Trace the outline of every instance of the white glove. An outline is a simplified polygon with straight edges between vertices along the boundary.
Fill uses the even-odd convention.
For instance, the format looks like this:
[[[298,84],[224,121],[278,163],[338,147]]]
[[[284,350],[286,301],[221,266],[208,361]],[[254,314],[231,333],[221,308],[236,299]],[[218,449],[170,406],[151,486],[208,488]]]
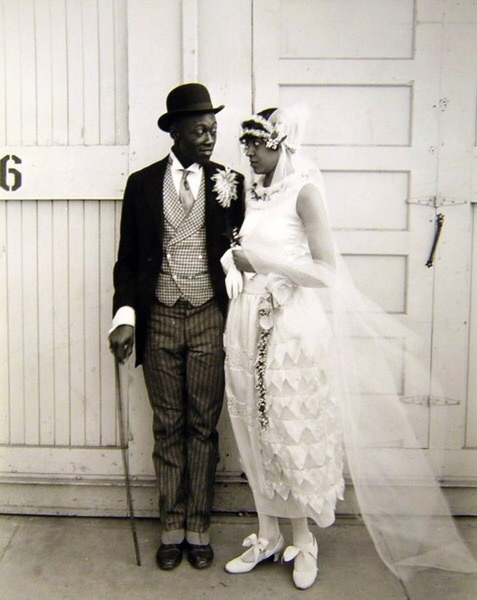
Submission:
[[[237,269],[232,262],[225,279],[225,283],[227,294],[229,299],[233,299],[237,297],[242,292],[243,288],[243,276],[241,272]]]
[[[224,273],[227,275],[230,269],[234,264],[232,250],[232,248],[229,248],[223,255],[220,260]]]

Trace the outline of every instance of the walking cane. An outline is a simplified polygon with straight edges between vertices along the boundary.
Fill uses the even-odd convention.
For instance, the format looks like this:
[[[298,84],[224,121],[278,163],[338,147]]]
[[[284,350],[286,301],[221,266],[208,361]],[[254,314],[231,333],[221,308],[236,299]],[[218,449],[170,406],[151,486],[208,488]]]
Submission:
[[[117,406],[120,440],[122,455],[123,469],[126,489],[128,509],[137,565],[141,567],[141,560],[137,534],[135,522],[133,505],[130,482],[128,452],[128,441],[126,435],[123,414],[124,416],[124,393],[121,376],[119,362],[115,359],[115,369],[117,392]]]

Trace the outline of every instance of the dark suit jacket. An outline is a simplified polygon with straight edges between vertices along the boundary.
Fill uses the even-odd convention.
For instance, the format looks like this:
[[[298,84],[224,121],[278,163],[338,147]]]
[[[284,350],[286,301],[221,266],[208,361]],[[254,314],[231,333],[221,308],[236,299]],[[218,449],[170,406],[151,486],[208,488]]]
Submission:
[[[136,366],[142,363],[148,321],[163,257],[164,218],[163,213],[163,183],[168,157],[130,175],[125,190],[121,216],[120,239],[117,261],[114,268],[114,283],[113,314],[122,306],[132,306],[136,312]],[[244,177],[237,173],[238,190],[238,198],[232,202],[230,208],[224,208],[219,204],[213,188],[214,183],[210,177],[224,166],[210,161],[204,167],[206,205],[205,209],[206,239],[208,258],[208,265],[216,301],[225,315],[228,300],[224,282],[225,277],[219,260],[231,244],[227,234],[231,227],[241,227],[244,214]]]

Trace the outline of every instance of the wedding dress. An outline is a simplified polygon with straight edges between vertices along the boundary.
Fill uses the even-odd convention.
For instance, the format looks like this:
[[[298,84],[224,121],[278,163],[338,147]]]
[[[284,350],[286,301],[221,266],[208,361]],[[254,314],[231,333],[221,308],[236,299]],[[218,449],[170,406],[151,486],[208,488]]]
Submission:
[[[257,510],[265,514],[293,518],[310,516],[321,526],[329,526],[334,520],[334,511],[337,498],[342,499],[344,490],[342,437],[337,402],[328,381],[331,328],[323,306],[317,300],[315,289],[290,285],[286,279],[275,275],[256,274],[253,278],[245,278],[243,291],[230,305],[225,336],[226,360],[226,394],[229,412],[243,467],[253,492]],[[296,200],[299,191],[309,178],[304,174],[292,174],[277,184],[266,189],[266,196],[257,199],[257,187],[253,198],[248,201],[246,218],[240,233],[241,245],[245,252],[259,254],[264,246],[271,255],[285,255],[290,262],[304,266],[313,263],[303,225],[296,211]],[[272,297],[275,307],[266,358],[265,378],[268,427],[261,428],[257,410],[256,358],[260,332],[259,311],[268,290],[273,290]]]
[[[289,518],[312,517],[320,527],[333,523],[336,501],[344,496],[343,462],[349,472],[361,514],[381,558],[395,575],[405,581],[418,569],[432,567],[464,572],[477,572],[477,564],[458,533],[435,474],[421,446],[405,410],[406,390],[427,389],[430,369],[419,358],[420,339],[356,288],[337,249],[335,269],[312,259],[303,224],[296,211],[297,194],[306,183],[313,183],[326,203],[321,174],[297,154],[297,119],[277,110],[276,131],[290,144],[282,144],[280,158],[270,187],[263,188],[261,176],[248,192],[246,216],[240,234],[240,244],[256,273],[244,276],[242,292],[230,302],[224,339],[226,354],[226,393],[228,408],[242,463],[259,513]]]

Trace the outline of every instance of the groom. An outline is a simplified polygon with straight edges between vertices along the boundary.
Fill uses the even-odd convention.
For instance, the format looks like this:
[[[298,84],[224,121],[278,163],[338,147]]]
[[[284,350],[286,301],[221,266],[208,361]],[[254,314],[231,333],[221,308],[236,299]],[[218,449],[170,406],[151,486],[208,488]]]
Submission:
[[[163,529],[161,543],[155,556],[160,569],[171,570],[180,563],[185,548],[191,566],[202,568],[209,566],[213,558],[209,535],[214,480],[218,456],[218,436],[216,427],[222,405],[224,386],[223,361],[223,330],[227,299],[220,259],[229,246],[228,233],[235,227],[239,228],[243,219],[243,176],[210,160],[216,141],[217,125],[215,116],[224,106],[213,107],[208,90],[199,83],[188,83],[173,89],[167,97],[167,112],[158,119],[158,128],[169,133],[173,141],[171,152],[160,161],[130,175],[126,186],[122,210],[119,249],[114,271],[113,327],[109,336],[111,350],[120,363],[128,359],[136,342],[136,365],[142,364],[149,398],[153,411],[154,450],[153,455],[159,490],[159,511]]]

